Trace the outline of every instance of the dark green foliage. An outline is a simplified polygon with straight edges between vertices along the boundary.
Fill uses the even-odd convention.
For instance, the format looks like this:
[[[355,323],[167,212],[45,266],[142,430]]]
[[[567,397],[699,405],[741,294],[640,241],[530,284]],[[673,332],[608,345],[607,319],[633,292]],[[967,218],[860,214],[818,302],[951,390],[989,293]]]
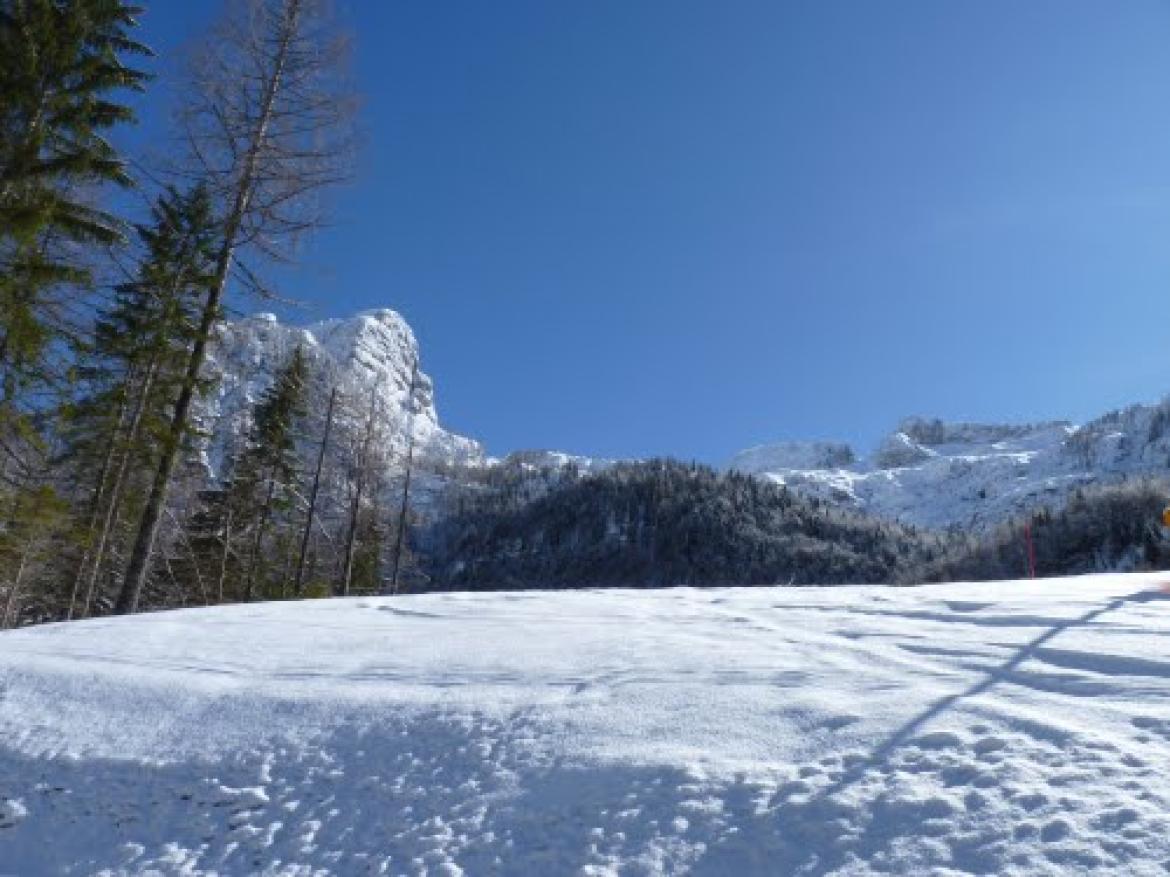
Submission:
[[[141,430],[156,442],[165,430],[167,409],[178,393],[187,354],[197,327],[198,309],[210,281],[215,253],[217,227],[206,190],[198,186],[186,194],[171,189],[158,198],[152,210],[151,224],[135,228],[144,251],[134,279],[117,287],[112,303],[98,314],[92,341],[79,346],[79,374],[86,392],[69,410],[69,431],[78,446],[95,441],[102,445],[114,429],[117,412],[141,407],[144,419]]]
[[[70,600],[71,614],[90,614],[98,574],[111,557],[120,557],[113,529],[125,518],[136,518],[149,482],[144,479],[170,437],[168,426],[173,403],[181,388],[189,349],[194,340],[201,302],[211,278],[218,229],[206,190],[198,186],[186,194],[171,189],[158,198],[152,212],[152,224],[137,227],[143,253],[134,279],[118,287],[111,305],[98,315],[93,340],[78,351],[85,394],[69,408],[64,429],[66,445],[63,461],[75,484],[87,486],[89,501],[84,503],[82,552]]]
[[[0,629],[27,622],[52,619],[58,610],[50,594],[32,586],[47,570],[52,571],[55,558],[55,548],[65,536],[68,503],[54,490],[44,484],[15,491],[5,497],[0,528]]]
[[[465,499],[462,511],[425,534],[423,544],[430,557],[435,586],[483,589],[538,587],[872,583],[892,581],[903,566],[924,560],[936,548],[936,541],[909,528],[871,519],[793,494],[782,487],[737,473],[720,474],[707,467],[667,461],[622,464],[582,479],[568,478],[531,501],[519,501],[524,481]]]
[[[124,186],[132,184],[123,162],[104,134],[116,125],[133,121],[133,111],[110,98],[117,90],[141,90],[148,75],[123,64],[122,55],[150,55],[149,49],[130,37],[140,10],[119,0],[3,0],[0,4],[0,92],[5,96],[0,108],[0,226],[6,234],[27,241],[49,227],[78,242],[115,242],[122,233],[117,218],[73,197],[78,185],[109,182]]]
[[[357,527],[353,567],[349,589],[349,595],[376,594],[383,592],[384,582],[384,556],[394,543],[391,537],[391,524],[383,520],[377,509],[369,509],[360,514]],[[405,558],[403,562],[404,566],[409,563],[409,558]]]
[[[290,488],[299,470],[299,458],[296,452],[296,424],[304,415],[307,368],[303,350],[297,347],[286,365],[277,375],[272,385],[263,395],[256,405],[247,445],[236,466],[233,476],[233,483],[246,492],[250,488],[273,479],[284,491]]]
[[[171,187],[158,197],[152,209],[151,223],[136,227],[144,252],[135,280],[119,285],[114,303],[97,321],[95,352],[99,355],[120,360],[129,367],[141,367],[160,358],[170,360],[170,372],[177,374],[182,357],[175,350],[185,350],[194,340],[199,303],[212,280],[220,230],[206,186],[197,185],[187,192],[181,192]]]
[[[84,283],[90,278],[84,256],[62,246],[67,244],[106,245],[122,242],[122,226],[114,216],[93,206],[85,196],[94,186],[107,183],[128,187],[131,180],[120,157],[105,135],[110,129],[133,120],[132,110],[111,97],[121,89],[141,90],[147,75],[124,65],[125,55],[148,55],[150,51],[130,37],[139,9],[118,0],[0,0],[0,191],[0,355],[5,403],[9,403],[24,385],[46,380],[42,352],[61,328],[59,318],[43,299],[47,290],[61,283]]]
[[[58,407],[71,392],[71,367],[77,363],[67,344],[84,334],[84,294],[92,284],[92,268],[109,246],[124,243],[123,226],[112,213],[98,207],[95,197],[104,186],[128,187],[132,181],[107,134],[134,118],[129,108],[116,102],[119,92],[142,89],[146,75],[123,64],[123,57],[150,53],[131,38],[138,9],[118,0],[0,0],[0,450],[0,525],[4,539],[28,532],[30,545],[9,568],[21,574],[0,584],[43,617],[68,575],[58,556],[76,544],[63,504],[70,494],[50,462],[55,449]]]
[[[1141,570],[1160,569],[1170,565],[1170,547],[1160,525],[1162,511],[1170,497],[1170,485],[1165,480],[1137,479],[1113,485],[1089,487],[1075,492],[1059,511],[1044,509],[1005,525],[986,537],[957,537],[955,545],[945,555],[907,572],[909,578],[925,581],[993,580],[1025,577],[1029,574],[1025,525],[1030,523],[1038,576],[1044,577],[1119,570]]]
[[[286,558],[292,543],[289,516],[295,505],[301,473],[301,460],[297,449],[300,421],[304,417],[308,370],[303,350],[297,346],[288,362],[256,405],[246,447],[234,464],[218,514],[222,516],[230,514],[235,538],[242,538],[248,546],[244,552],[234,552],[247,558],[242,564],[242,599],[251,599],[256,593],[258,576],[260,580],[259,592],[271,596],[283,595],[287,585],[287,569],[274,562],[275,557]],[[204,529],[226,529],[226,517],[222,523],[203,522]],[[267,548],[268,562],[261,564]]]

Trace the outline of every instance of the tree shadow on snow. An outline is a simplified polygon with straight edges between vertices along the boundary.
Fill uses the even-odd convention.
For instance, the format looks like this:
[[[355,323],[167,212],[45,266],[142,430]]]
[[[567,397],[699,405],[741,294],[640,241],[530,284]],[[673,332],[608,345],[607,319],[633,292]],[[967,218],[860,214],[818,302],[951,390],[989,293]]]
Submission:
[[[1087,626],[1103,616],[1133,604],[1170,600],[1170,592],[1158,590],[1144,589],[1134,593],[1118,597],[1077,617],[1054,624],[1039,636],[1019,647],[1011,658],[991,670],[981,679],[963,691],[943,698],[909,720],[878,746],[866,760],[855,765],[837,782],[824,791],[825,796],[841,791],[865,773],[867,769],[886,761],[893,752],[916,736],[926,725],[963,701],[977,697],[1001,682],[1011,681],[1014,673],[1027,661],[1038,656],[1043,647],[1062,634],[1072,629]]]
[[[1011,840],[1012,818],[990,820],[975,808],[980,790],[968,790],[969,812],[921,789],[942,784],[943,766],[910,791],[900,788],[894,763],[901,748],[917,742],[925,725],[1003,681],[1062,633],[1132,604],[1167,598],[1167,594],[1145,591],[1122,597],[1049,628],[965,690],[943,698],[905,723],[869,753],[792,766],[797,775],[786,781],[704,781],[678,768],[566,761],[557,742],[557,729],[524,712],[498,718],[427,711],[338,714],[308,736],[258,735],[247,747],[212,761],[152,764],[96,757],[82,760],[24,757],[0,747],[0,873],[248,874],[293,872],[347,874],[420,872],[511,875],[593,873],[736,875],[822,874],[864,862],[873,869],[920,873],[941,866],[990,875],[1019,864]],[[255,727],[296,717],[266,710],[253,716]],[[1091,868],[1088,858],[1065,864]]]

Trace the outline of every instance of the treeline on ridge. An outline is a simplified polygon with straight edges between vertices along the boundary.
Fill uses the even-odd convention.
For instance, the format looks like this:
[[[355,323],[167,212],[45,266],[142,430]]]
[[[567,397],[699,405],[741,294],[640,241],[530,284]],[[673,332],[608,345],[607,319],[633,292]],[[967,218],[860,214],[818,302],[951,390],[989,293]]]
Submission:
[[[1035,573],[1039,578],[1113,571],[1146,571],[1166,568],[1170,561],[1170,542],[1159,523],[1170,494],[1170,481],[1154,478],[1138,478],[1117,483],[1076,489],[1064,505],[1054,509],[1046,507],[1006,523],[987,535],[953,534],[946,551],[906,573],[908,579],[924,582],[995,580],[1021,578],[1030,574],[1029,541],[1034,553]]]
[[[504,588],[618,586],[877,583],[894,581],[902,569],[923,563],[943,548],[939,538],[900,524],[879,520],[793,493],[782,486],[738,473],[718,473],[710,467],[667,460],[622,463],[585,477],[571,474],[531,499],[521,489],[531,481],[518,474],[513,485],[500,485],[463,499],[461,507],[420,536],[419,547],[429,562],[433,588],[490,589]]]
[[[909,527],[838,507],[753,477],[668,460],[622,463],[597,473],[581,475],[573,468],[535,473],[503,468],[490,471],[489,486],[459,499],[453,512],[418,535],[418,547],[433,588],[474,590],[621,586],[732,585],[878,583],[905,585],[930,582],[1017,579],[1030,575],[1029,540],[1038,578],[1112,571],[1146,571],[1170,567],[1170,539],[1158,522],[1170,495],[1170,481],[1147,477],[1079,488],[1061,506],[1035,509],[988,532],[932,531]]]

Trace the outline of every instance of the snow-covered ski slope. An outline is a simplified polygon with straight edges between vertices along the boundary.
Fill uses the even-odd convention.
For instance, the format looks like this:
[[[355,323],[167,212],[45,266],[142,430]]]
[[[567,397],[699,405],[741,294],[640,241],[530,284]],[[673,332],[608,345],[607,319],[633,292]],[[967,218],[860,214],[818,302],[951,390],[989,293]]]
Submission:
[[[1170,861],[1170,596],[1157,589],[1164,576],[1120,576],[896,589],[870,587],[463,594],[246,605],[48,626],[0,634],[0,874],[722,874],[1165,874]]]

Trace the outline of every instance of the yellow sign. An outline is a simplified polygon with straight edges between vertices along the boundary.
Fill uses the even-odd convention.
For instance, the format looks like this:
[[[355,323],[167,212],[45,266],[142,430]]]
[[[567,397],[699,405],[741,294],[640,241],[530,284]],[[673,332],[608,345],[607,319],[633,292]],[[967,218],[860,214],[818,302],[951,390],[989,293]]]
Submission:
[[[1170,506],[1167,506],[1164,510],[1162,516],[1162,521],[1165,526],[1170,527]]]

